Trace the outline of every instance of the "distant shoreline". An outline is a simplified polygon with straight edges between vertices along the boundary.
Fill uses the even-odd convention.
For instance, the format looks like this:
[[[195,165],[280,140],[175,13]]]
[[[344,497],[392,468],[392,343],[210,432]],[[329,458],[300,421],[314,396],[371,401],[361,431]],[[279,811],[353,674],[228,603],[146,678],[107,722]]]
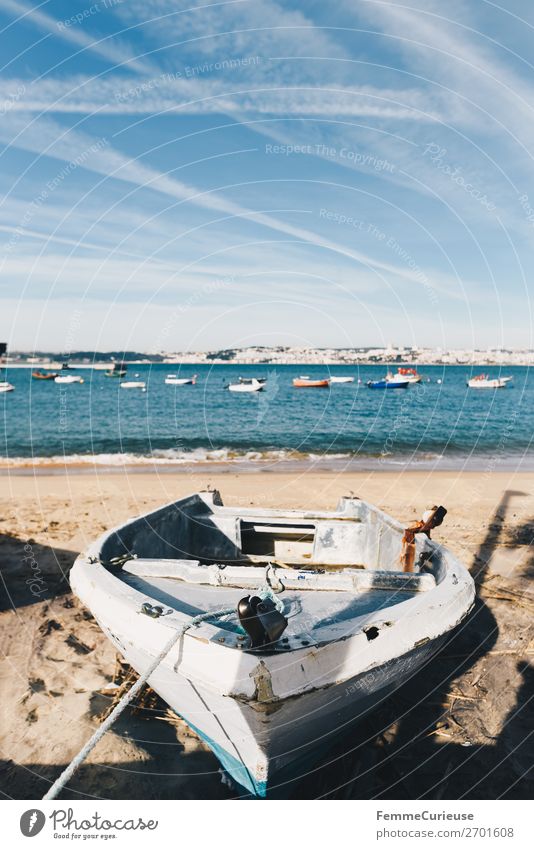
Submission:
[[[347,368],[380,366],[394,368],[409,366],[419,368],[471,368],[475,367],[492,368],[525,368],[534,367],[534,362],[481,361],[451,363],[447,362],[426,362],[407,359],[402,361],[368,361],[360,360],[351,362],[343,361],[269,361],[247,362],[236,360],[195,360],[176,362],[150,361],[137,361],[121,360],[128,367],[142,367],[165,366],[170,369],[179,369],[185,366],[214,366],[267,367],[286,366],[291,367],[343,367]],[[57,369],[61,366],[60,362],[43,361],[38,363],[0,363],[0,368],[7,370],[25,368],[37,370],[42,368],[49,369]],[[70,369],[103,369],[104,364],[107,369],[113,365],[113,361],[97,361],[89,363],[70,360]]]

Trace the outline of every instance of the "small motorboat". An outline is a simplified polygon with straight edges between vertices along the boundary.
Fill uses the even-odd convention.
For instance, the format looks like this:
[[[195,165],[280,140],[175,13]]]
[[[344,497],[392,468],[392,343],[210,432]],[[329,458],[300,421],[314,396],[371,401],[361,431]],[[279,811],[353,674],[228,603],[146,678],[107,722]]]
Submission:
[[[485,374],[481,374],[479,375],[467,380],[467,385],[469,388],[482,389],[496,389],[505,388],[510,381],[512,381],[512,377],[503,377],[490,379],[489,375]]]
[[[84,382],[83,378],[78,375],[67,375],[61,374],[54,377],[54,382],[60,384],[71,384],[78,383],[83,384]]]
[[[323,379],[314,379],[307,376],[301,376],[298,378],[294,378],[292,382],[294,387],[301,388],[328,388],[330,385],[330,379],[327,378]]]
[[[123,363],[114,363],[111,369],[105,372],[105,377],[116,378],[123,378],[126,374],[126,365]]]
[[[133,380],[135,381],[122,381],[119,386],[124,389],[137,389],[142,391],[146,391],[146,381],[139,381]]]
[[[12,384],[7,381],[0,381],[0,393],[5,393],[13,391],[15,387]]]
[[[259,377],[239,377],[238,380],[240,382],[246,382],[252,379],[256,380],[260,383],[266,384],[265,383],[267,382],[267,378]]]
[[[349,384],[354,382],[354,377],[350,376],[331,376],[329,381],[333,384]]]
[[[37,370],[37,371],[32,372],[32,378],[38,380],[56,380],[54,379],[59,376],[57,372],[45,372]]]
[[[407,378],[403,378],[401,375],[388,372],[383,379],[373,381],[369,380],[366,384],[369,389],[405,389],[409,386],[410,382]]]
[[[435,506],[408,529],[360,498],[341,498],[336,511],[297,510],[224,507],[218,492],[199,492],[109,530],[77,558],[70,574],[71,587],[124,658],[140,675],[152,668],[147,682],[206,743],[235,782],[253,796],[266,796],[270,787],[301,776],[343,736],[349,736],[358,721],[427,664],[471,610],[475,596],[473,579],[452,552],[429,538],[432,530],[442,523],[446,510]]]
[[[255,378],[240,378],[238,383],[231,383],[227,385],[227,390],[234,392],[256,392],[261,391],[264,389],[266,381],[261,381]]]
[[[177,375],[171,374],[165,378],[165,384],[178,386],[181,385],[196,385],[197,376],[196,374],[191,377],[185,378],[179,378]]]
[[[394,375],[395,378],[402,380],[407,380],[411,384],[420,383],[422,380],[422,375],[419,374],[415,368],[411,367],[399,367],[397,370],[397,375]]]

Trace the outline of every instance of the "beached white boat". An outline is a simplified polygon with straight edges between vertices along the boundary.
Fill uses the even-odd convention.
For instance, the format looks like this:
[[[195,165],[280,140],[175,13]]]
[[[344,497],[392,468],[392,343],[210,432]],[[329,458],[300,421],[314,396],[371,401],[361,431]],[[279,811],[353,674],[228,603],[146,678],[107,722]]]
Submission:
[[[77,375],[60,374],[54,378],[54,382],[60,384],[71,384],[78,383],[82,384],[85,382],[81,376]]]
[[[245,379],[247,378],[240,378],[238,383],[232,383],[228,385],[228,389],[233,392],[255,392],[263,390],[265,386],[265,381],[261,381],[255,378]]]
[[[481,374],[469,380],[468,379],[467,384],[469,388],[482,389],[494,389],[505,388],[512,379],[512,377],[489,378],[489,375],[485,374]]]
[[[0,381],[0,393],[4,393],[8,392],[13,391],[15,387],[10,383],[7,381]]]
[[[350,376],[330,376],[330,383],[335,384],[346,384],[354,382],[354,377]]]
[[[185,378],[180,378],[173,374],[169,374],[165,379],[165,384],[172,385],[192,385],[196,384],[197,375],[196,374],[191,377]]]
[[[335,512],[291,511],[224,507],[218,492],[201,492],[174,502],[107,532],[76,559],[70,578],[72,587],[117,649],[140,674],[149,669],[172,637],[187,628],[147,680],[153,688],[211,748],[227,772],[251,795],[263,796],[279,782],[299,775],[374,706],[430,660],[452,630],[469,613],[474,601],[474,585],[469,573],[450,551],[424,536],[443,518],[444,508],[433,508],[420,523],[405,532],[400,524],[364,501],[343,497]],[[193,618],[208,612],[211,618],[200,623]]]
[[[146,382],[142,381],[121,381],[120,386],[124,389],[137,389],[142,391],[146,391]]]

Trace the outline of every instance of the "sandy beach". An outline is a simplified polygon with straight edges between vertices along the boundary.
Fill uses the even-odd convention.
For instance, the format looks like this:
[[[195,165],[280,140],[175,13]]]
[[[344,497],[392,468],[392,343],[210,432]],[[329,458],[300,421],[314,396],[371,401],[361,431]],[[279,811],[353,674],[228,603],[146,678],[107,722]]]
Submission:
[[[68,571],[77,554],[102,531],[136,514],[208,486],[219,490],[227,504],[333,509],[340,496],[351,493],[371,501],[404,523],[417,518],[432,504],[443,504],[449,511],[443,526],[434,531],[434,538],[447,544],[468,566],[478,586],[476,610],[427,669],[380,706],[353,737],[331,752],[331,759],[285,792],[297,798],[530,798],[533,790],[534,666],[534,554],[534,476],[527,474],[452,472],[294,473],[215,473],[207,467],[197,471],[165,474],[95,471],[1,476],[0,565],[3,582],[0,619],[1,743],[0,790],[5,797],[38,799],[95,729],[112,696],[109,687],[116,671],[116,653],[93,619],[69,591]],[[164,705],[156,700],[137,712],[127,711],[90,757],[61,798],[235,798],[236,791],[221,782],[217,761],[185,724],[168,716]]]

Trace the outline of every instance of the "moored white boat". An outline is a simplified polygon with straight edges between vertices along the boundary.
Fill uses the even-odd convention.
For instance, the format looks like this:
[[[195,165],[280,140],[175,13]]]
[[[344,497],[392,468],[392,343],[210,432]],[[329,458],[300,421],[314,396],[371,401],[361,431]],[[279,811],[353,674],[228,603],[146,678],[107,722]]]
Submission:
[[[422,375],[419,374],[415,368],[411,367],[399,367],[397,370],[397,374],[393,377],[396,379],[407,380],[409,384],[420,383],[422,380]]]
[[[173,374],[169,374],[165,379],[165,384],[172,385],[192,385],[196,384],[197,375],[196,374],[191,377],[185,378],[180,378]]]
[[[354,382],[354,376],[336,376],[332,375],[330,378],[330,382],[333,384],[346,384]]]
[[[239,383],[232,383],[227,386],[228,389],[233,392],[256,392],[261,391],[264,389],[266,381],[261,381],[255,378],[239,378]]]
[[[137,389],[142,391],[146,391],[146,381],[121,381],[120,386],[124,389]]]
[[[422,522],[403,533],[403,527],[378,509],[358,499],[343,498],[334,512],[224,508],[218,493],[202,491],[110,530],[78,557],[71,572],[71,586],[115,646],[140,675],[152,665],[174,632],[189,627],[149,677],[149,684],[209,746],[233,779],[252,795],[263,796],[277,783],[297,776],[341,734],[349,733],[354,723],[431,659],[453,628],[467,615],[474,601],[474,584],[468,572],[452,553],[423,535],[441,521],[444,510],[433,508]],[[195,615],[210,612],[212,619],[195,625]]]
[[[54,382],[60,384],[70,384],[79,383],[83,385],[84,381],[82,377],[78,375],[74,375],[60,374],[54,378]]]
[[[512,379],[512,377],[503,377],[491,379],[488,374],[481,374],[468,380],[467,384],[469,388],[482,389],[494,389],[505,388]]]
[[[10,383],[7,381],[0,381],[0,393],[4,393],[8,392],[13,391],[15,387]]]

